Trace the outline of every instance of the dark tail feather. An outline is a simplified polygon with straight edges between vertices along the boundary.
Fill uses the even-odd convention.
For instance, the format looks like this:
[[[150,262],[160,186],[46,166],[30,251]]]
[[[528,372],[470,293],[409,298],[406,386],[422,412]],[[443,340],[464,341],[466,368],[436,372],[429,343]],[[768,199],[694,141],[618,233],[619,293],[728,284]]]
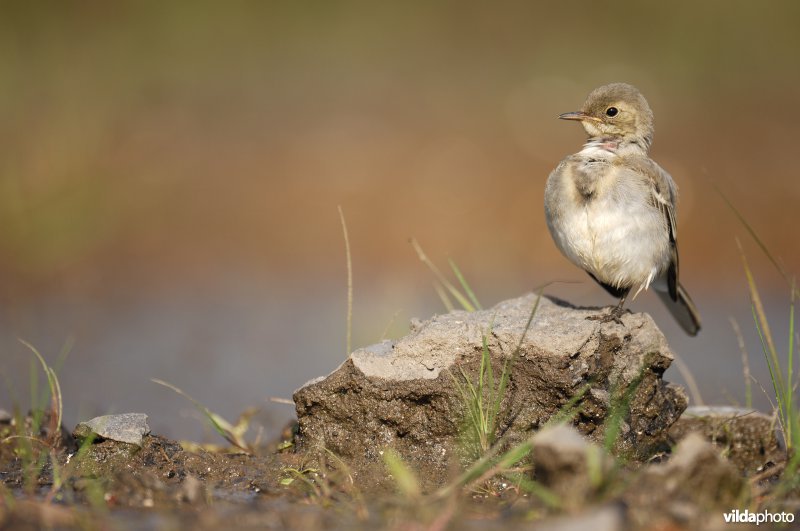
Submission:
[[[696,307],[687,292],[679,283],[677,289],[677,300],[673,301],[669,293],[667,292],[656,291],[656,292],[671,314],[676,320],[687,334],[694,337],[699,332],[701,325],[699,314]]]

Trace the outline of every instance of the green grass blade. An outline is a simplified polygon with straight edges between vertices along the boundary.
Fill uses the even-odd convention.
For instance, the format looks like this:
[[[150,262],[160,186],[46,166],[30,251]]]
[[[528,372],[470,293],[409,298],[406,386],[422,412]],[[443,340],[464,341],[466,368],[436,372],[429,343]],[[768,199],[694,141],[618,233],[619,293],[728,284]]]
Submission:
[[[786,436],[785,418],[783,404],[784,393],[782,391],[782,380],[779,375],[779,367],[774,367],[769,354],[769,348],[763,334],[755,308],[751,303],[751,310],[760,341],[767,365],[776,398],[781,426]]]
[[[527,492],[536,497],[551,509],[557,510],[562,507],[562,502],[560,497],[555,493],[540,483],[528,477],[521,474],[508,474],[507,477],[517,484],[522,491]]]
[[[68,336],[65,341],[58,355],[55,363],[51,367],[58,373],[64,365],[69,355],[72,351],[75,345],[76,340],[74,336]]]
[[[493,467],[502,469],[509,468],[520,461],[532,451],[532,442],[526,441],[510,449],[502,455],[500,457]]]
[[[521,351],[522,345],[531,325],[540,303],[542,294],[542,288],[537,292],[537,296],[522,333],[516,346],[510,357],[506,359],[503,365],[503,370],[500,377],[500,381],[497,392],[497,398],[492,404],[493,410],[492,415],[495,419],[498,417],[501,404],[507,389],[513,367]]]
[[[482,389],[485,389],[486,397],[481,396],[481,402],[486,413],[486,422],[484,428],[484,433],[486,437],[487,447],[493,445],[495,434],[495,417],[493,405],[497,399],[495,395],[496,394],[494,373],[491,358],[491,354],[488,347],[488,340],[486,335],[483,335],[482,344],[482,365],[485,366],[485,372],[486,376],[485,381],[482,381]]]
[[[448,259],[449,264],[452,270],[465,292],[472,303],[477,309],[481,310],[483,309],[481,305],[473,291],[467,282],[465,278],[456,264],[452,259]]]
[[[473,402],[480,397],[480,393],[478,392],[478,388],[474,385],[466,373],[460,365],[459,368],[461,375],[464,380],[466,384],[466,388],[469,392],[469,396]]]
[[[561,506],[561,501],[558,496],[545,487],[528,477],[505,472],[529,455],[532,450],[532,443],[529,439],[513,447],[498,457],[494,457],[500,445],[495,445],[480,459],[474,463],[456,479],[433,494],[433,498],[441,498],[449,496],[456,490],[492,477],[498,474],[502,474],[514,478],[514,482],[521,485],[524,490],[538,497],[547,505],[552,508],[557,508]]]
[[[60,383],[53,368],[49,368],[49,374],[48,379],[51,383],[51,385],[54,389],[54,403],[57,404],[57,413],[56,428],[60,430],[63,417],[63,401]]]
[[[752,399],[752,385],[748,351],[746,347],[741,329],[735,318],[729,316],[729,321],[732,327],[738,343],[742,358],[742,366],[745,389],[745,407],[749,409],[753,408]]]
[[[414,473],[396,452],[390,448],[385,448],[383,454],[383,459],[387,469],[394,479],[401,493],[408,498],[415,499],[420,497],[421,491],[418,479]]]
[[[458,302],[465,310],[471,312],[477,309],[471,304],[467,297],[463,294],[450,282],[447,279],[438,268],[427,256],[415,238],[411,238],[410,242],[417,254],[419,258],[431,271],[439,282]]]
[[[499,451],[500,445],[498,444],[492,447],[482,455],[479,459],[474,462],[455,479],[450,483],[439,489],[433,496],[438,498],[447,496],[457,489],[465,486],[480,478],[493,467],[496,462],[495,454]],[[525,442],[520,445],[526,447],[530,450],[531,446],[531,442]]]
[[[622,423],[630,411],[630,406],[636,392],[643,381],[646,373],[646,367],[642,366],[637,375],[625,389],[619,401],[614,400],[610,406],[605,423],[604,436],[604,448],[610,453],[615,446],[621,432]],[[616,390],[612,390],[612,397],[616,394]]]
[[[31,351],[37,358],[47,378],[50,393],[52,413],[56,415],[54,426],[56,430],[60,429],[62,421],[63,406],[60,385],[57,377],[54,371],[48,366],[43,357],[33,345],[22,339],[18,340]]]
[[[477,406],[476,393],[474,387],[461,367],[459,367],[462,377],[467,385],[462,385],[455,376],[450,373],[452,379],[461,396],[467,412],[468,421],[466,430],[471,439],[478,442],[478,446],[477,450],[480,451],[480,436],[481,416]]]
[[[40,396],[39,385],[39,369],[36,359],[31,358],[29,364],[29,378],[30,400],[32,413],[33,431],[39,431],[41,416],[44,408],[42,405],[46,399],[45,390],[42,390]]]
[[[755,282],[751,269],[742,249],[740,242],[737,240],[746,276],[754,313],[756,314],[760,325],[760,334],[766,343],[767,350],[775,371],[776,380],[772,384],[779,383],[775,388],[780,402],[785,395],[785,391],[783,387],[784,380],[782,371],[777,352],[760,295]]]
[[[480,361],[477,373],[472,379],[467,375],[462,366],[459,368],[463,382],[450,375],[464,403],[465,417],[468,422],[464,431],[470,442],[475,441],[477,452],[476,457],[485,453],[494,445],[497,435],[501,407],[507,391],[514,361],[519,355],[523,343],[540,303],[541,290],[537,297],[520,338],[513,352],[505,358],[499,378],[495,374],[489,342],[489,338],[494,322],[493,316],[487,332],[481,335],[482,344]]]

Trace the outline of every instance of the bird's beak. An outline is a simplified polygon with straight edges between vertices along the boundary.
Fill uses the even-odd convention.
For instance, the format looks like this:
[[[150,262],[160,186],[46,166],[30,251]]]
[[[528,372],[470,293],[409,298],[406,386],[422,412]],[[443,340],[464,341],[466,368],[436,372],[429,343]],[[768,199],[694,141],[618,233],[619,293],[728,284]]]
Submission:
[[[599,119],[586,113],[582,111],[577,111],[560,114],[558,118],[565,120],[590,121],[599,122],[601,121]]]

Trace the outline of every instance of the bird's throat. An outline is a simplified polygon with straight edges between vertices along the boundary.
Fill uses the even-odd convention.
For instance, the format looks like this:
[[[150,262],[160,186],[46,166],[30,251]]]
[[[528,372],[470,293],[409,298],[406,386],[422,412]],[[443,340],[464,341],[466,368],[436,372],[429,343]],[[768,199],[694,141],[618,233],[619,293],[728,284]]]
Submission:
[[[607,159],[616,156],[622,141],[618,138],[602,137],[593,137],[585,144],[579,154],[590,159]]]
[[[590,138],[579,153],[581,155],[589,159],[602,160],[607,160],[617,156],[630,155],[646,155],[647,151],[647,144],[643,141],[635,138],[607,137],[594,137]]]

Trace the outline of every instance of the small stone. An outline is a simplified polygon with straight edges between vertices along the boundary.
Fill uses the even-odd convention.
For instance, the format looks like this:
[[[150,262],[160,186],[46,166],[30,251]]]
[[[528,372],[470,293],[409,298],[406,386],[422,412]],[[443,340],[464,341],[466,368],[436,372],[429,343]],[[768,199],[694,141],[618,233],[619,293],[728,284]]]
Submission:
[[[78,439],[83,440],[93,435],[101,439],[108,439],[120,442],[142,446],[144,435],[150,434],[150,429],[147,423],[147,415],[142,413],[126,413],[122,414],[100,416],[78,424],[73,432],[73,436]]]
[[[535,479],[559,497],[563,506],[577,508],[585,506],[587,500],[602,487],[603,479],[613,466],[613,460],[601,447],[586,440],[574,427],[564,424],[545,428],[534,436],[532,440],[533,448],[532,452],[533,458]]]
[[[0,424],[11,424],[13,417],[10,413],[3,409],[0,409]]]
[[[720,450],[698,433],[690,433],[679,443],[668,462],[647,467],[626,492],[625,499],[631,509],[629,514],[635,523],[648,529],[653,523],[656,514],[661,521],[689,528],[697,528],[703,515],[743,506],[749,497],[748,484],[735,467],[720,455]]]

